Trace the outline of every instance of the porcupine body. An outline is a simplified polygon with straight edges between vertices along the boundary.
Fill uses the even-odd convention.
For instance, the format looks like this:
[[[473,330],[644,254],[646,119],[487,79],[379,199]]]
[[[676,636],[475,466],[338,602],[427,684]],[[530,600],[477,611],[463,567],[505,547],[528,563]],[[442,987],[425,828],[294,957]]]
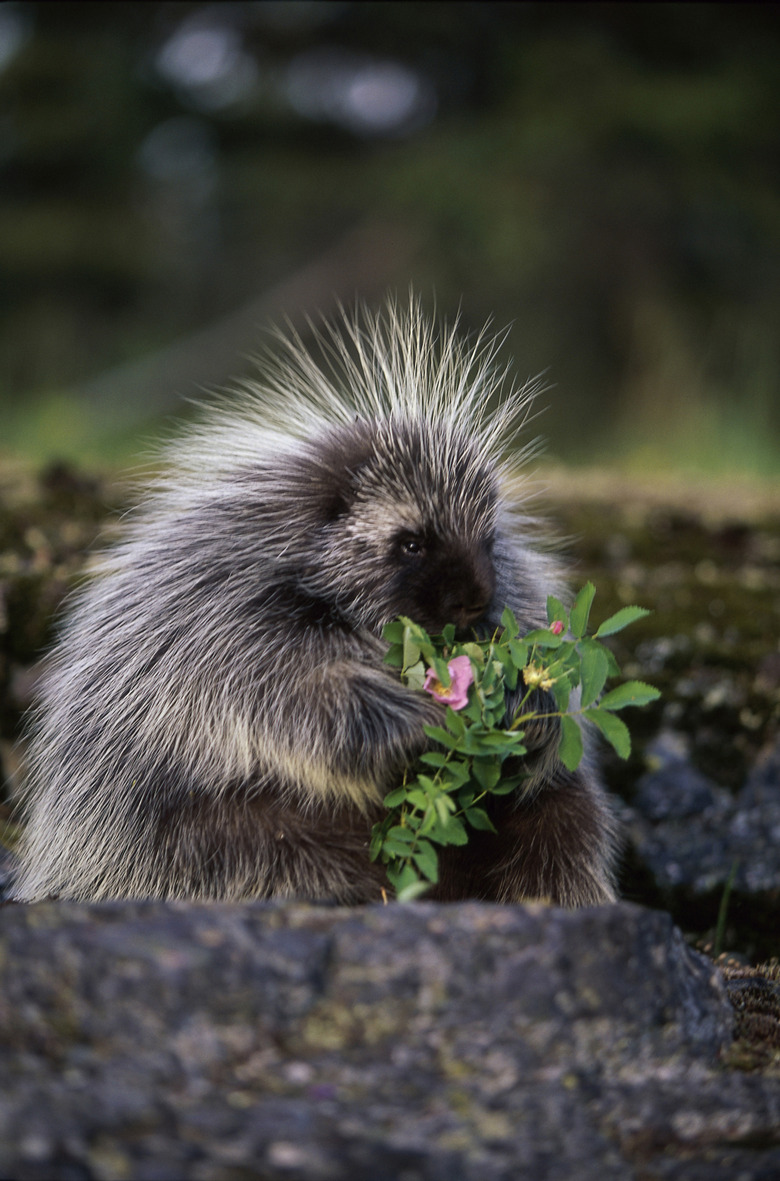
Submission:
[[[462,628],[494,629],[507,603],[524,629],[545,624],[546,594],[560,591],[557,565],[528,542],[528,522],[508,491],[510,473],[500,456],[526,414],[530,392],[508,390],[489,341],[470,346],[449,329],[439,331],[412,305],[354,319],[322,334],[319,365],[294,336],[259,384],[245,390],[172,448],[168,474],[151,490],[70,610],[46,675],[32,729],[26,835],[15,890],[17,899],[150,897],[226,899],[292,897],[359,903],[379,900],[386,881],[367,853],[371,824],[382,816],[382,798],[426,744],[423,725],[441,720],[441,705],[403,686],[383,660],[382,625],[403,613],[435,633],[450,621]],[[551,721],[530,734],[533,774],[521,791],[490,803],[498,833],[475,833],[465,848],[443,850],[435,898],[515,901],[536,897],[574,906],[611,899],[612,824],[603,793],[588,766],[569,774],[556,759],[557,731]]]

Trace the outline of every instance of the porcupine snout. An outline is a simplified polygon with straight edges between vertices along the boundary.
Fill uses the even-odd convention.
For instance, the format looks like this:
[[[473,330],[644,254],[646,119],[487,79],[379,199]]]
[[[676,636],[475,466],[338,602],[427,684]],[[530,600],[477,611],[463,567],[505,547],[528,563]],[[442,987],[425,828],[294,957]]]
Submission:
[[[484,547],[479,547],[478,551],[462,558],[455,568],[452,588],[445,604],[445,614],[448,620],[454,622],[459,630],[467,629],[485,614],[493,598],[495,590],[495,573],[491,559]]]

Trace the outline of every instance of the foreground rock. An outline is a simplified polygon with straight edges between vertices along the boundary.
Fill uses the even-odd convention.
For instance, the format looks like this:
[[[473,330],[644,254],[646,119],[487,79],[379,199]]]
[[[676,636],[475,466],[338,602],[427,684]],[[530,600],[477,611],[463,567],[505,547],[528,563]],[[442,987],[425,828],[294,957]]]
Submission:
[[[8,905],[0,914],[0,1175],[23,1179],[289,1178],[304,1181],[459,1181],[655,1178],[747,1179],[780,1175],[780,1081],[729,1071],[722,1065],[733,1031],[733,1011],[713,966],[687,946],[668,916],[625,904],[571,913],[538,907],[423,906],[348,910],[267,904],[236,905],[48,903],[26,908]]]

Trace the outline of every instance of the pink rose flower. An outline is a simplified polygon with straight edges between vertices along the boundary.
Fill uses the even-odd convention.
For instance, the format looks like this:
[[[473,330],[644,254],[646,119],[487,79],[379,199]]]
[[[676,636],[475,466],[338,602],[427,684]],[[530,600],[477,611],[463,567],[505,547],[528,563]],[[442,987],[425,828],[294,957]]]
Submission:
[[[556,619],[550,626],[550,630],[552,634],[557,636],[562,634],[564,629],[564,625],[562,621]]]
[[[443,686],[432,669],[427,670],[426,677],[423,688],[437,700],[457,711],[465,707],[468,702],[468,689],[474,679],[469,657],[464,655],[454,658],[447,664],[451,679],[450,687]]]

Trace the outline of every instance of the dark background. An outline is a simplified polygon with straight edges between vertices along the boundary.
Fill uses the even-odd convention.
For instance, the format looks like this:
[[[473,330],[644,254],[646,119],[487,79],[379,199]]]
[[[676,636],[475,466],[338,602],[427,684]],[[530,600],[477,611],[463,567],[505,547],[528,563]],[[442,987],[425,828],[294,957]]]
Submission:
[[[539,425],[555,458],[660,473],[674,469],[772,476],[780,470],[780,188],[780,39],[775,5],[269,2],[249,3],[4,3],[0,12],[0,452],[123,463],[171,417],[187,412],[187,400],[240,375],[269,322],[332,310],[334,299],[380,301],[383,291],[416,289],[427,305],[478,330],[487,318],[512,328],[506,348],[520,380],[545,370],[552,387]]]

